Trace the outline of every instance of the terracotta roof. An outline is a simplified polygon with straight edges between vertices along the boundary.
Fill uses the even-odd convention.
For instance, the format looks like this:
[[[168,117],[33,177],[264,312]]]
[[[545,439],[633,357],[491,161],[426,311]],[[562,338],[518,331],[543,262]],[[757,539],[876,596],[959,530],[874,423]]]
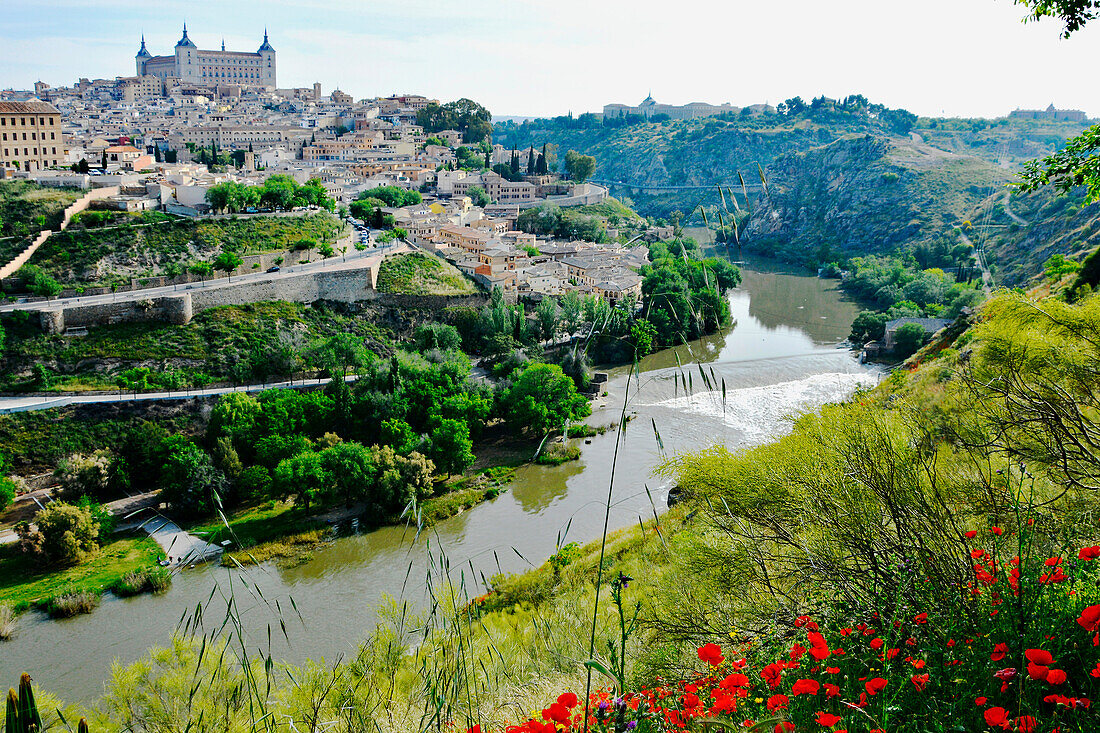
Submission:
[[[37,100],[30,100],[23,102],[18,102],[0,101],[0,113],[36,113],[41,113],[60,114],[59,110],[51,104]]]

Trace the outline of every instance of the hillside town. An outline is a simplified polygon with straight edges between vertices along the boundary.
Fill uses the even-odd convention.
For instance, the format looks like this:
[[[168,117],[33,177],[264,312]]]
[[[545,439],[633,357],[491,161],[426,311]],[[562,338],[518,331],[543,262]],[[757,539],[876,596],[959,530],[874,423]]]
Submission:
[[[414,247],[439,255],[488,288],[500,287],[507,297],[558,295],[572,290],[595,293],[613,303],[641,290],[636,270],[645,260],[644,251],[623,244],[641,234],[650,240],[671,234],[667,228],[619,230],[612,226],[586,238],[563,239],[521,231],[516,223],[525,209],[596,206],[608,199],[608,190],[579,176],[562,177],[558,151],[543,149],[510,150],[491,142],[489,112],[469,99],[447,104],[415,94],[357,99],[337,88],[325,93],[320,82],[304,88],[279,88],[276,81],[276,51],[266,31],[257,52],[198,49],[185,27],[172,55],[152,56],[143,37],[135,61],[135,75],[107,79],[81,79],[70,86],[53,87],[41,81],[31,90],[0,90],[0,160],[3,178],[24,178],[42,186],[119,190],[92,203],[94,208],[128,212],[153,211],[183,217],[204,217],[222,213],[212,206],[210,190],[227,183],[258,187],[275,175],[321,186],[335,209],[358,228],[364,244],[371,245],[371,223],[355,219],[350,210],[373,191],[387,186],[418,193],[413,204],[381,207],[379,219]],[[440,129],[445,109],[457,127]],[[265,213],[268,209],[254,206],[239,214]]]

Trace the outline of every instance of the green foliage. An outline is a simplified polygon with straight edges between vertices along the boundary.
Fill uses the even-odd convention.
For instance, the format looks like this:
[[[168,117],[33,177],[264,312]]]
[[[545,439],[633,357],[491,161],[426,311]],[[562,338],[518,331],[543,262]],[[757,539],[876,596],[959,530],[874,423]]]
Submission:
[[[596,160],[594,156],[580,154],[574,150],[569,150],[566,154],[564,160],[564,167],[566,175],[571,179],[581,184],[590,177],[595,170],[596,166]]]
[[[456,130],[462,133],[464,142],[480,143],[492,134],[492,115],[486,108],[467,98],[463,98],[456,101],[443,104],[432,103],[417,112],[416,121],[427,134],[447,130]]]
[[[1016,186],[1023,191],[1032,191],[1052,183],[1060,193],[1066,193],[1082,185],[1086,188],[1089,202],[1100,200],[1100,125],[1095,125],[1078,136],[1068,141],[1063,149],[1040,160],[1028,162],[1020,174],[1020,183]]]
[[[897,330],[895,337],[895,354],[901,358],[906,358],[914,353],[929,340],[929,336],[923,327],[915,323],[903,323]]]
[[[430,437],[430,447],[428,454],[437,468],[446,474],[461,473],[474,462],[473,445],[467,423],[459,420],[443,418],[432,431]]]
[[[62,566],[76,564],[98,551],[100,525],[91,506],[82,507],[60,502],[53,502],[36,514],[32,522],[22,521],[16,528],[22,551],[38,558],[45,563]]]
[[[671,245],[657,244],[650,247],[651,264],[642,268],[643,315],[654,326],[657,343],[662,346],[675,345],[713,332],[729,322],[729,306],[724,294],[741,281],[740,269],[725,260],[717,258],[699,259],[686,257],[686,244],[695,245],[690,240],[685,244],[676,239]],[[678,250],[678,254],[672,254],[672,249]]]
[[[1064,24],[1062,36],[1067,39],[1076,31],[1083,27],[1087,22],[1096,18],[1100,12],[1100,1],[1096,0],[1015,0],[1016,4],[1023,4],[1030,10],[1026,20],[1035,21],[1045,17],[1059,18]]]
[[[377,289],[381,292],[412,295],[459,295],[472,294],[476,292],[475,286],[451,265],[439,258],[417,252],[388,257],[383,261],[378,276]]]
[[[434,349],[446,351],[461,349],[462,339],[457,329],[452,325],[436,322],[428,322],[420,325],[415,329],[413,337],[417,350],[422,352]]]
[[[564,209],[554,203],[543,203],[536,207],[523,210],[519,215],[516,226],[520,231],[563,239],[589,241],[599,243],[607,241],[606,224],[602,217],[582,214],[573,209]]]
[[[27,290],[36,296],[50,298],[59,294],[62,289],[61,285],[41,268],[34,265],[26,265],[18,271]]]
[[[10,733],[38,733],[45,730],[42,718],[38,710],[29,675],[24,672],[20,678],[18,694],[13,689],[9,691],[6,701],[5,720],[5,732]]]
[[[482,186],[472,186],[468,189],[467,194],[471,199],[472,205],[479,207],[485,207],[492,203],[492,201],[488,194]]]
[[[514,382],[503,400],[503,406],[509,422],[516,430],[538,435],[562,428],[567,420],[575,420],[587,416],[591,410],[587,401],[577,393],[573,380],[562,372],[558,365],[534,364],[523,371]]]
[[[888,319],[887,314],[864,310],[859,313],[853,322],[848,339],[852,344],[861,345],[871,341],[883,340],[885,333],[885,325]]]
[[[383,186],[364,191],[359,197],[360,201],[381,201],[385,207],[400,208],[422,203],[422,197],[419,192],[394,186]]]
[[[545,446],[536,459],[536,463],[543,465],[548,465],[555,466],[573,460],[578,460],[580,457],[580,447],[566,441],[561,442],[555,441]]]
[[[1046,260],[1043,267],[1047,278],[1053,282],[1057,282],[1067,275],[1081,270],[1081,264],[1075,261],[1069,260],[1062,254],[1055,254]]]
[[[167,452],[159,483],[163,500],[168,503],[174,512],[184,517],[196,517],[208,515],[220,506],[228,487],[224,474],[214,466],[210,455],[194,444],[179,436],[174,436],[167,441]]]

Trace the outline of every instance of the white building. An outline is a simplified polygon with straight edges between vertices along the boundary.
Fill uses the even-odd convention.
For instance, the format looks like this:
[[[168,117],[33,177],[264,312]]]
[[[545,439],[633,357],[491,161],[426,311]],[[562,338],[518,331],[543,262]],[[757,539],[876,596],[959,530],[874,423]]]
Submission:
[[[246,86],[276,87],[276,52],[270,44],[265,30],[263,43],[255,53],[226,51],[223,41],[221,51],[199,49],[189,38],[185,24],[182,38],[175,46],[173,56],[153,56],[147,49],[143,35],[140,50],[135,56],[137,77],[154,76],[162,79],[175,78],[184,82],[209,85],[224,84],[234,84]]]

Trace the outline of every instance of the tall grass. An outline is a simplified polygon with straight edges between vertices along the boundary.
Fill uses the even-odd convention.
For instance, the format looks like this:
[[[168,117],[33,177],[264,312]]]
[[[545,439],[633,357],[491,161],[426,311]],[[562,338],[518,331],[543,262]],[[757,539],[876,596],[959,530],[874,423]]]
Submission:
[[[98,606],[101,596],[97,593],[85,590],[78,590],[60,594],[47,599],[42,604],[45,611],[53,618],[67,618],[82,614],[90,613]]]
[[[9,605],[5,603],[0,603],[0,640],[5,640],[10,639],[14,631],[16,615],[13,608]]]

